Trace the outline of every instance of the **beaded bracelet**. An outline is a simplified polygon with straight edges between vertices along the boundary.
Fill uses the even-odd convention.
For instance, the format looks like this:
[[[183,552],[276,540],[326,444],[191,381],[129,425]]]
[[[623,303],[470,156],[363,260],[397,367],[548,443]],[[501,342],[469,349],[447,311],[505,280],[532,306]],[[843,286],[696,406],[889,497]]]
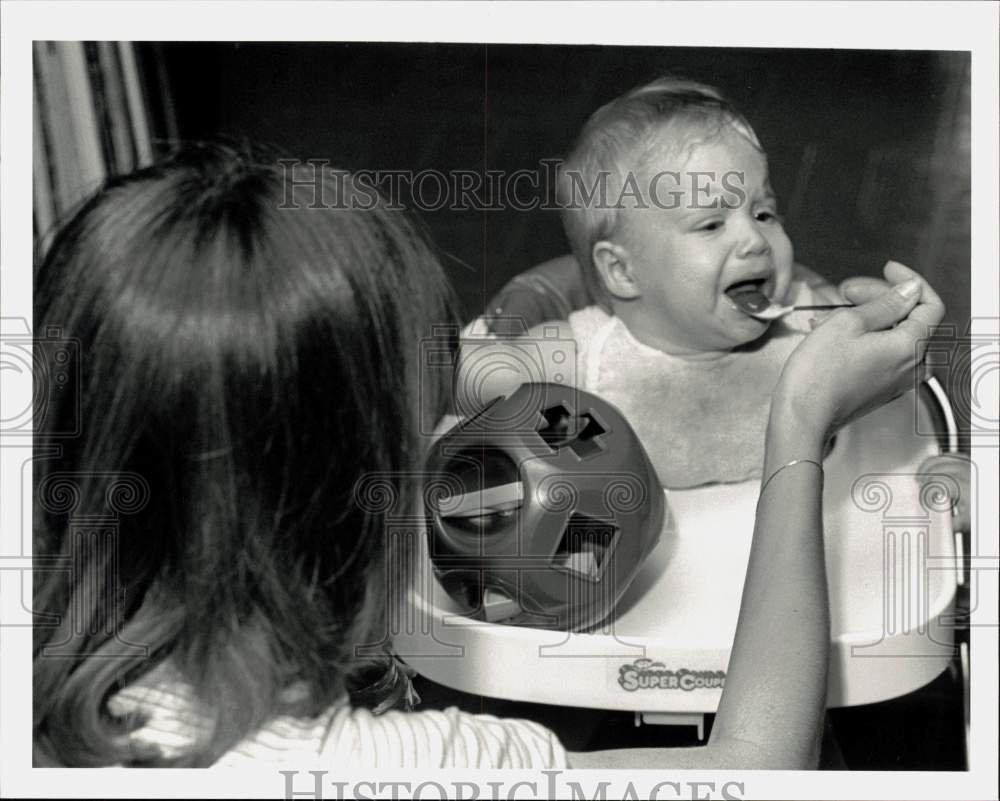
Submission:
[[[765,490],[768,485],[775,477],[780,472],[787,468],[795,465],[804,463],[811,464],[817,467],[822,474],[823,467],[821,463],[811,459],[795,459],[777,468],[763,483],[760,488],[759,497],[762,497]]]

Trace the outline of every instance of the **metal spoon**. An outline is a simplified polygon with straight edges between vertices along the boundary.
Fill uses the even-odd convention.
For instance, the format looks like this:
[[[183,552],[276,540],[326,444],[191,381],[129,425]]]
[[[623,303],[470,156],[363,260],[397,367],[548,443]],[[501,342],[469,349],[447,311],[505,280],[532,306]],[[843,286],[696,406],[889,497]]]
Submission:
[[[758,289],[741,288],[727,293],[731,301],[743,312],[758,319],[765,320],[775,320],[783,317],[795,311],[811,311],[830,310],[838,308],[852,307],[854,304],[811,305],[783,306],[772,301],[762,292]]]
[[[749,315],[762,320],[774,320],[779,319],[793,312],[800,311],[823,311],[841,308],[847,308],[854,307],[855,304],[805,305],[795,306],[783,306],[772,302],[768,307],[756,312],[744,309]]]

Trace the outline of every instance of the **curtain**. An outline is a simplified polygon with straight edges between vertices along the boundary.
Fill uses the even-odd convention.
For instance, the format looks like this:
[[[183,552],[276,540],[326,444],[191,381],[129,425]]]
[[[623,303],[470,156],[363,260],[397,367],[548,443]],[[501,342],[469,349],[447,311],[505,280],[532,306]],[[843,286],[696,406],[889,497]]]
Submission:
[[[154,146],[151,123],[152,97],[164,105],[168,102],[163,86],[145,80],[134,44],[129,42],[91,42],[54,41],[33,43],[34,88],[33,129],[33,203],[35,244],[40,252],[44,251],[53,232],[78,206],[110,176],[125,173],[153,162]]]

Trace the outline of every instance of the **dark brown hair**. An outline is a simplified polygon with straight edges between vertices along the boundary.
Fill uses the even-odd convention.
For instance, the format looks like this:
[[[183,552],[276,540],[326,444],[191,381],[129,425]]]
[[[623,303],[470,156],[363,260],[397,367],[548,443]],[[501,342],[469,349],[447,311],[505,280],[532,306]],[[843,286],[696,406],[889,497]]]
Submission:
[[[195,145],[150,168],[109,183],[61,230],[36,275],[35,327],[79,343],[79,369],[36,419],[36,445],[60,431],[79,430],[52,456],[36,447],[34,733],[36,765],[165,764],[159,753],[136,754],[127,735],[143,721],[116,719],[107,709],[111,695],[166,660],[181,673],[212,725],[199,743],[171,765],[205,766],[276,714],[317,714],[344,693],[356,643],[378,641],[383,602],[383,518],[354,497],[357,479],[367,474],[408,475],[418,468],[422,450],[418,409],[440,414],[448,388],[440,381],[422,381],[418,344],[431,325],[455,322],[445,278],[431,249],[402,214],[384,209],[367,191],[360,207],[310,208],[309,189],[294,203],[291,170],[270,153],[249,146]],[[74,534],[80,521],[107,518],[109,500],[125,476],[146,499],[117,519],[112,542]],[[349,175],[320,176],[326,198],[348,200],[357,194]],[[45,571],[43,560],[72,552],[72,571]],[[286,704],[282,692],[294,683],[309,688],[306,697]]]

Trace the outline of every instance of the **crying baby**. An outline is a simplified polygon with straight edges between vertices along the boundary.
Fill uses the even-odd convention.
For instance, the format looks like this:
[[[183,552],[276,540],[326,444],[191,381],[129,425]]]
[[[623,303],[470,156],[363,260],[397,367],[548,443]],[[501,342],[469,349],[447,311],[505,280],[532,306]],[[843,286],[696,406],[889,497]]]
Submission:
[[[811,313],[793,312],[778,319],[768,311],[776,306],[806,306],[843,303],[834,289],[815,275],[793,264],[793,248],[779,217],[765,154],[753,129],[712,87],[668,77],[639,88],[599,109],[590,119],[560,173],[560,200],[565,228],[595,304],[571,313],[566,321],[545,324],[546,334],[575,342],[575,385],[616,405],[644,443],[664,487],[682,488],[722,482],[736,482],[760,477],[771,396],[787,358],[810,329]],[[460,365],[458,400],[466,409],[511,391],[519,382],[540,378],[483,369],[484,352],[478,342],[473,365]],[[491,378],[476,385],[476,399],[461,395],[469,369]],[[552,381],[550,365],[541,365],[544,379]],[[514,339],[495,348],[519,347]],[[602,192],[583,191],[601,185]]]

